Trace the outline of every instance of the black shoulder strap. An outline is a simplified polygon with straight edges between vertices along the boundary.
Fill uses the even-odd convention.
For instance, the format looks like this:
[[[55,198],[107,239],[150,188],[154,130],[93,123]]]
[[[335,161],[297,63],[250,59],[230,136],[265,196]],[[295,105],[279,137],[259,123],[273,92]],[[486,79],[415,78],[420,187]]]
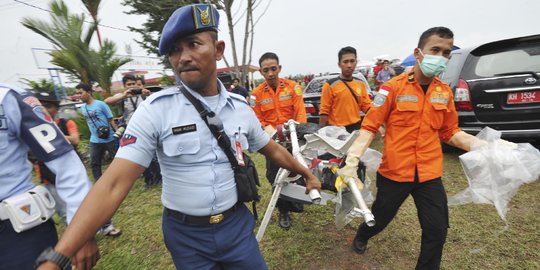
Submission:
[[[356,101],[357,97],[354,93],[350,86],[349,86],[347,82],[340,77],[339,79],[344,83],[349,90],[351,94]]]
[[[213,117],[217,117],[214,112],[206,110],[202,105],[199,100],[198,100],[182,86],[180,86],[180,90],[192,104],[196,109],[201,117],[208,127],[218,142],[218,144],[222,149],[226,155],[231,165],[235,171],[238,166],[238,162],[236,158],[231,149],[230,141],[227,136],[224,136],[224,131],[219,131],[216,127],[209,124],[207,118],[208,116]]]
[[[86,105],[85,108],[87,112],[88,117],[89,117],[93,124],[97,131],[98,128],[95,122],[90,115],[88,110],[87,107],[89,105]]]
[[[63,118],[59,118],[58,127],[60,128],[64,135],[70,135],[68,130],[67,127],[67,120]]]

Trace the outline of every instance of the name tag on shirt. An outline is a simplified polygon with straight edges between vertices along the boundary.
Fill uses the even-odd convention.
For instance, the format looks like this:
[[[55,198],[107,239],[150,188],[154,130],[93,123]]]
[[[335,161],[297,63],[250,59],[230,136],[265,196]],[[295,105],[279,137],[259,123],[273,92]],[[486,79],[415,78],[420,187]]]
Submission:
[[[175,127],[173,127],[172,130],[173,135],[176,135],[186,133],[193,132],[197,130],[196,128],[196,124],[192,124],[188,125],[181,126]]]

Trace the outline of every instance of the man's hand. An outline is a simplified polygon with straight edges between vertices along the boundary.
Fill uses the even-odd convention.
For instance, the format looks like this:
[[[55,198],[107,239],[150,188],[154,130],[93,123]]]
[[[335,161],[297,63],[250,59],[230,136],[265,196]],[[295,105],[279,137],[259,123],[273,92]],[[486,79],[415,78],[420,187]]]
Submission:
[[[76,254],[76,255],[72,257],[72,264],[76,269],[81,270],[88,270],[92,268],[96,265],[97,261],[100,259],[100,255],[98,247],[95,238],[93,238],[87,242]]]
[[[305,194],[308,194],[311,190],[315,189],[319,191],[320,193],[321,189],[321,183],[317,177],[316,177],[311,173],[309,173],[306,178],[305,176],[306,182],[306,190]]]
[[[145,96],[149,96],[153,93],[151,91],[145,88],[143,88],[142,91],[142,95]]]
[[[37,270],[62,270],[57,264],[47,261],[41,264],[37,267]]]
[[[359,157],[355,155],[349,154],[346,158],[345,164],[347,164],[345,166],[338,170],[338,175],[344,178],[353,178],[358,179],[358,177],[357,172],[360,159]]]
[[[346,183],[352,178],[357,184],[359,190],[362,190],[363,186],[362,182],[360,181],[357,173],[358,169],[358,165],[360,160],[358,156],[352,155],[348,155],[346,159],[346,165],[337,172],[340,177],[341,177],[345,184]]]
[[[123,93],[124,98],[132,96],[131,92],[132,88],[125,90]]]

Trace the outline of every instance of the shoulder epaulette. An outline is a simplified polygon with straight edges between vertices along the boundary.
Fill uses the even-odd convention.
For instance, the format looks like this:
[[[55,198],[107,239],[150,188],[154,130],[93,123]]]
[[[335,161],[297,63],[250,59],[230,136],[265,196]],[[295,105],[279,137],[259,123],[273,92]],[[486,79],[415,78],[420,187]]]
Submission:
[[[247,100],[242,96],[238,94],[230,93],[229,92],[229,96],[233,99],[237,101],[239,101],[246,104],[247,105],[248,105]]]
[[[162,97],[181,93],[179,90],[179,86],[171,86],[171,87],[164,89],[160,91],[149,96],[146,100],[147,102],[151,103],[156,100]]]
[[[335,77],[335,78],[328,79],[327,82],[330,86],[334,86],[332,85],[334,84],[340,80],[339,77]]]

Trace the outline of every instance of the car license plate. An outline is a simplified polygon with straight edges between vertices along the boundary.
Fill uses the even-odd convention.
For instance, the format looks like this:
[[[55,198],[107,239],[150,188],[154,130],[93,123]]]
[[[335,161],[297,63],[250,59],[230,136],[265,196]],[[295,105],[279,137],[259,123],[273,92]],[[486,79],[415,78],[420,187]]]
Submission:
[[[533,103],[540,102],[540,90],[536,91],[532,91],[520,92],[509,93],[507,97],[507,104],[516,104]]]

